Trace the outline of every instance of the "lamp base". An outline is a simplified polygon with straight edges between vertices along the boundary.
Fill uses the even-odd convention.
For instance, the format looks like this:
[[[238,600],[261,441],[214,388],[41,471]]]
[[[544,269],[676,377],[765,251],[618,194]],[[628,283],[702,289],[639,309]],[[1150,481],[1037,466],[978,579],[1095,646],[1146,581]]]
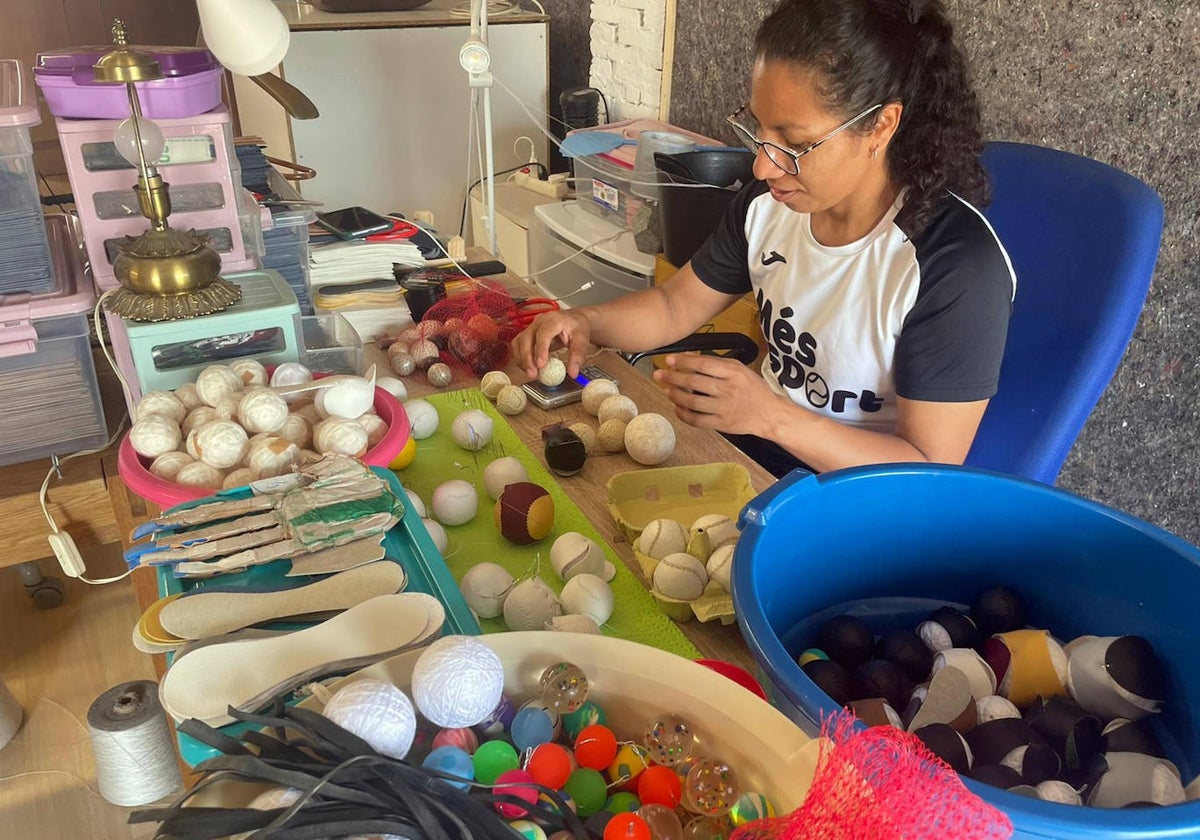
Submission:
[[[241,299],[242,293],[238,286],[220,277],[216,277],[209,284],[198,290],[181,294],[165,296],[138,293],[124,286],[120,287],[104,300],[105,309],[127,320],[152,322],[189,319],[213,313],[222,310]]]

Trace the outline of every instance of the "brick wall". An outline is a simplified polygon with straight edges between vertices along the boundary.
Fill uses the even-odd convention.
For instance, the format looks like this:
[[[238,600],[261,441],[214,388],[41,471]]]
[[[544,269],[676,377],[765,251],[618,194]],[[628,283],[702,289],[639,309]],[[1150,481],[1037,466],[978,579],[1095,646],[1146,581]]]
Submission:
[[[663,61],[663,42],[666,8],[666,0],[591,0],[591,37],[592,59],[589,84],[602,92],[607,100],[613,120],[643,117],[657,117],[659,111]]]

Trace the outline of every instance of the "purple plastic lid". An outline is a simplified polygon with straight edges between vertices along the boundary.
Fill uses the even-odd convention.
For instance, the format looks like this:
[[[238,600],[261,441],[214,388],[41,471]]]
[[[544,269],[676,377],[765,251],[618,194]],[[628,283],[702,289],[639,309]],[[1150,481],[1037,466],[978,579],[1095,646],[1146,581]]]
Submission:
[[[93,66],[100,56],[112,49],[111,45],[74,47],[38,53],[34,70],[35,75],[62,76],[71,76],[76,85],[89,85],[96,84],[93,78]],[[151,54],[159,63],[164,77],[176,77],[185,76],[213,69],[219,66],[214,56],[206,48],[175,46],[134,46],[131,48]]]

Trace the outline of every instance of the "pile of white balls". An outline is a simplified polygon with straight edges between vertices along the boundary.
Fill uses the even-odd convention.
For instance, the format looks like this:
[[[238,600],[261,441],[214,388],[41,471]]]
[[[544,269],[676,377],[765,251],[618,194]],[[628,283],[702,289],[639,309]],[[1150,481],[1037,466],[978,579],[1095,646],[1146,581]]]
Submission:
[[[729,592],[733,557],[739,533],[732,519],[722,514],[708,514],[698,518],[688,527],[673,519],[661,518],[648,523],[633,544],[634,551],[641,555],[655,594],[667,600],[693,602],[713,591],[710,582],[715,583],[724,592]]]
[[[626,452],[637,463],[647,466],[658,465],[670,457],[676,448],[676,435],[671,421],[658,413],[641,413],[635,402],[629,397],[619,393],[619,386],[615,381],[597,378],[591,381],[584,387],[582,398],[583,408],[589,413],[597,417],[598,427],[594,429],[587,423],[570,424],[570,428],[582,439],[589,454],[598,448],[600,452],[613,453]]]
[[[150,461],[149,471],[158,478],[185,486],[214,490],[240,487],[251,481],[286,474],[295,466],[331,452],[360,458],[388,432],[387,424],[371,410],[355,418],[338,416],[338,406],[325,405],[323,389],[283,397],[267,387],[299,384],[313,380],[312,372],[298,363],[282,363],[269,378],[262,364],[249,358],[227,364],[214,364],[203,369],[195,381],[171,391],[150,391],[136,404],[129,441],[137,454]],[[381,379],[376,384],[404,399],[404,385],[397,380]]]

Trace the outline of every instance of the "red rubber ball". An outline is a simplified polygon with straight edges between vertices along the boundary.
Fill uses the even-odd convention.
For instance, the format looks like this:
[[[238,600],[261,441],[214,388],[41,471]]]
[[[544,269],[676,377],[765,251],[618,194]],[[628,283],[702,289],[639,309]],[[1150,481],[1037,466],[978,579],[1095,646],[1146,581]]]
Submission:
[[[575,758],[580,766],[597,770],[607,769],[614,759],[618,749],[617,739],[611,729],[601,724],[593,724],[583,728],[575,740],[574,749]]]

